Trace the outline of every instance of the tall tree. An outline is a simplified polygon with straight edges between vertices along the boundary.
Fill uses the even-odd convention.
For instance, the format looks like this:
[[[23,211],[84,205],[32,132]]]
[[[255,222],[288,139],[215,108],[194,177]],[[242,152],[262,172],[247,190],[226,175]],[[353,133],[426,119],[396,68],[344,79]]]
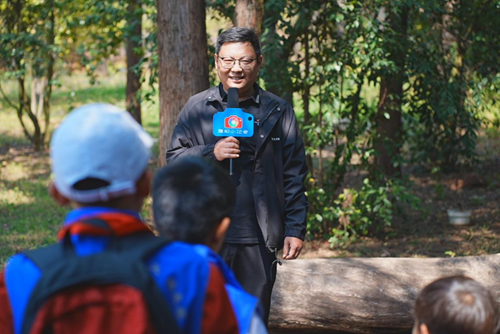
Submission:
[[[129,0],[127,8],[128,14],[127,18],[126,45],[127,76],[126,93],[126,99],[127,109],[133,116],[139,124],[142,124],[141,113],[141,106],[138,94],[141,87],[141,74],[137,65],[140,63],[142,55],[142,17],[141,0]]]
[[[159,79],[160,111],[160,151],[159,164],[164,166],[167,149],[176,123],[178,114],[190,96],[208,88],[209,84],[208,75],[207,41],[205,17],[205,0],[158,0],[158,14],[157,18],[158,26]]]
[[[260,37],[262,30],[262,25],[264,9],[264,4],[263,0],[237,0],[235,5],[234,18],[233,20],[234,26],[239,27],[251,28],[255,30]]]
[[[389,23],[389,29],[384,47],[390,64],[391,68],[384,68],[381,75],[379,99],[377,118],[377,130],[378,136],[376,142],[376,151],[378,152],[377,163],[380,169],[384,174],[391,175],[397,174],[401,171],[401,167],[394,161],[399,155],[402,144],[402,115],[403,85],[405,81],[405,61],[408,50],[407,36],[409,9],[410,8],[401,2],[401,8],[390,8],[388,17]]]

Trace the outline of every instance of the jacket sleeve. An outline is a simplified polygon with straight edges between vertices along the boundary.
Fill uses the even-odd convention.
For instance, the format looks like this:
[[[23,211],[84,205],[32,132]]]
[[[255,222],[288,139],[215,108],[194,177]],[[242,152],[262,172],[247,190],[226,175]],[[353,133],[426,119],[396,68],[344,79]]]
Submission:
[[[0,329],[0,333],[10,334],[14,332],[13,323],[13,317],[8,297],[7,292],[4,275],[5,271],[1,271],[0,274]]]
[[[285,202],[285,237],[296,237],[304,240],[306,232],[308,201],[306,195],[306,189],[304,183],[308,173],[308,169],[305,156],[305,150],[304,145],[298,124],[292,107],[288,106],[283,116],[283,124],[284,143],[283,152],[283,175]]]
[[[195,156],[206,158],[213,161],[216,161],[214,150],[215,144],[196,144],[194,133],[202,131],[197,114],[190,106],[190,101],[189,101],[180,112],[177,123],[174,129],[170,144],[166,153],[166,158],[167,164],[180,157]]]

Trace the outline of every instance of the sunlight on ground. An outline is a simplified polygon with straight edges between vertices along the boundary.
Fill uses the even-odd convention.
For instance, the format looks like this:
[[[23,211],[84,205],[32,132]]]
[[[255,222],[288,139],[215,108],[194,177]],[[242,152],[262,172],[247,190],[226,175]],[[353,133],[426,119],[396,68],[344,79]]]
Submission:
[[[3,161],[2,163],[2,167],[0,170],[0,178],[4,181],[17,181],[24,178],[28,173],[27,168],[20,163],[14,162],[7,163],[7,161]]]
[[[10,189],[4,189],[0,188],[0,203],[5,204],[11,205],[28,204],[32,203],[36,200],[33,197],[28,194],[25,193],[18,188]]]
[[[1,120],[0,125],[0,145],[7,145],[12,144],[12,141],[19,143],[26,142],[28,141],[25,138],[21,127],[19,123],[19,120],[14,112],[10,109],[6,108],[5,109],[0,105]]]

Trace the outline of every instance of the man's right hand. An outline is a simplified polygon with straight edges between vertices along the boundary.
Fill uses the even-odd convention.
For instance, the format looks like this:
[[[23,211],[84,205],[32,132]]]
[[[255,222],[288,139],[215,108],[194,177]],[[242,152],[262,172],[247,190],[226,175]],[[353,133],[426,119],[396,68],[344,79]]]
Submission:
[[[226,159],[238,158],[240,152],[239,146],[239,142],[236,138],[232,137],[229,137],[222,139],[217,142],[214,148],[214,155],[218,161],[222,161]]]

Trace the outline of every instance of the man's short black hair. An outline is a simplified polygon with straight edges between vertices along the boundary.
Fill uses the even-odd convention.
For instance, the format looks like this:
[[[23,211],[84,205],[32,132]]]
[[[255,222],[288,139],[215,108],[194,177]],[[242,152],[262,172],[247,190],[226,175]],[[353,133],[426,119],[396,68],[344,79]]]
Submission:
[[[219,55],[220,50],[223,44],[233,42],[250,42],[253,47],[258,60],[261,54],[261,47],[258,35],[256,33],[253,29],[238,27],[234,27],[225,31],[218,36],[216,44],[216,54]]]
[[[469,334],[496,334],[499,328],[499,320],[498,307],[495,300],[490,292],[479,283],[468,277],[462,276],[453,276],[439,279],[426,286],[420,293],[416,300],[415,310],[415,314],[417,325],[426,324],[430,334],[438,333]]]
[[[234,207],[236,192],[235,188],[227,172],[207,161],[194,157],[186,157],[172,163],[158,171],[155,177],[153,185],[153,209],[155,224],[160,234],[170,240],[181,241],[192,243],[202,243],[213,229],[226,217],[230,215]]]

